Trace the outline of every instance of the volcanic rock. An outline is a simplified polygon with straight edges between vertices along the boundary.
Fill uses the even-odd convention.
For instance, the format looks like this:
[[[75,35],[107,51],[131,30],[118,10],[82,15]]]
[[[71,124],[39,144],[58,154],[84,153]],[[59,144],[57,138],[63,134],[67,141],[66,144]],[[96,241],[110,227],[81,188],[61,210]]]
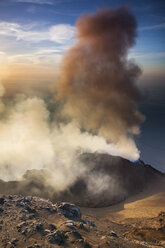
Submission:
[[[0,233],[0,247],[4,248],[13,247],[24,248],[22,247],[41,248],[51,248],[59,246],[71,248],[75,247],[80,248],[95,248],[102,247],[100,248],[118,247],[129,248],[164,247],[165,217],[164,211],[160,212],[158,216],[153,218],[144,218],[136,219],[133,224],[117,223],[104,216],[105,209],[86,209],[88,214],[83,213],[85,209],[82,209],[83,215],[81,212],[80,208],[73,204],[64,202],[53,203],[48,200],[37,197],[31,197],[29,202],[26,202],[26,205],[21,207],[17,204],[24,201],[24,197],[15,195],[12,199],[4,195],[5,202],[2,206],[3,211],[0,216],[0,224],[1,228]],[[22,214],[22,210],[26,209],[27,205],[36,210],[37,216],[35,213],[32,219],[29,219],[30,214],[28,211]],[[90,215],[90,211],[98,211],[103,211],[101,216]],[[56,212],[45,211],[46,208],[52,208],[56,207]],[[76,214],[77,218],[73,218],[75,212],[69,211],[77,208]],[[66,207],[61,210],[61,206],[65,206]],[[10,202],[10,206],[5,204]],[[68,218],[68,212],[70,217]],[[154,244],[152,247],[152,241]]]
[[[4,199],[2,196],[0,199],[0,205],[3,205],[5,200]]]
[[[50,243],[60,245],[64,243],[65,237],[64,233],[62,231],[58,230],[56,230],[56,231],[52,233],[47,236],[48,240]]]
[[[61,203],[59,206],[59,208],[64,216],[68,218],[79,219],[81,218],[81,213],[80,208],[74,205],[75,204],[65,203]]]

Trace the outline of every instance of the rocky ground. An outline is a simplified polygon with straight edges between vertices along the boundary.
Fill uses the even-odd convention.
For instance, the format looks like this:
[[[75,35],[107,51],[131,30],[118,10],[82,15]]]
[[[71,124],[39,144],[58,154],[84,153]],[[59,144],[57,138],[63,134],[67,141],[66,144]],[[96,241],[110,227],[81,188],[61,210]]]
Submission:
[[[48,200],[37,197],[33,197],[29,196],[25,197],[16,195],[0,195],[0,247],[5,248],[13,248],[17,247],[24,248],[48,248],[61,247],[84,248],[118,248],[127,247],[125,248],[158,247],[165,247],[165,212],[158,213],[157,217],[149,218],[138,218],[132,222],[130,221],[120,223],[107,218],[100,218],[99,215],[92,214],[92,212],[83,210],[83,215],[81,212],[80,208],[72,204],[63,202],[58,202],[54,204]]]

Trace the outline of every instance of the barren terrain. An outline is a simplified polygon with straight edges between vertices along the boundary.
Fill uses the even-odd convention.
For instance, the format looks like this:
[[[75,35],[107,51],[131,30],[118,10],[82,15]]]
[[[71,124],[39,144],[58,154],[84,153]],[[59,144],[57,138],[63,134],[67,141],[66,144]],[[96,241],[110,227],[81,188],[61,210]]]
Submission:
[[[107,155],[91,154],[86,154],[81,157],[84,164],[90,166],[90,171],[65,191],[59,194],[56,190],[50,187],[46,187],[40,174],[43,171],[28,171],[22,181],[8,182],[0,181],[0,248],[32,248],[36,247],[41,248],[66,247],[77,248],[131,248],[154,247],[165,247],[165,179],[164,174],[145,164],[141,161],[134,163],[124,159]],[[93,190],[93,192],[88,192],[88,182],[92,177],[93,174],[109,176],[109,187],[102,191]],[[116,179],[115,184],[111,184],[111,177]]]
[[[59,202],[54,204],[48,200],[37,197],[26,197],[14,195],[0,195],[0,247],[12,248],[16,247],[21,248],[26,248],[41,247],[45,248],[54,247],[84,247],[88,248],[92,247],[103,248],[110,247],[114,248],[121,247],[125,248],[144,247],[165,247],[165,185],[163,181],[151,188],[138,194],[122,203],[113,206],[101,208],[79,208],[72,204]]]

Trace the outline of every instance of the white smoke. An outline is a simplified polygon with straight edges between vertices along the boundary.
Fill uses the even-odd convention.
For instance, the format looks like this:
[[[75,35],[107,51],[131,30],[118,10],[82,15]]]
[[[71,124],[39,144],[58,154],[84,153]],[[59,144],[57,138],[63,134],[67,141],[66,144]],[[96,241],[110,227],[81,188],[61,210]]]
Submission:
[[[3,101],[3,97],[5,92],[3,85],[0,85],[0,166],[0,179],[7,181],[20,179],[27,170],[35,169],[39,170],[44,168],[46,170],[50,172],[51,176],[46,179],[46,183],[53,185],[58,190],[66,189],[67,186],[70,185],[86,170],[80,162],[76,159],[78,155],[84,152],[90,152],[107,153],[112,155],[116,155],[135,160],[139,157],[139,153],[132,139],[127,143],[127,147],[120,144],[108,144],[104,138],[100,136],[93,135],[87,132],[82,132],[76,122],[72,121],[66,124],[62,123],[57,123],[55,119],[51,120],[50,116],[51,114],[47,107],[47,103],[41,98],[36,96],[32,97],[28,97],[23,94],[17,96],[12,100]]]

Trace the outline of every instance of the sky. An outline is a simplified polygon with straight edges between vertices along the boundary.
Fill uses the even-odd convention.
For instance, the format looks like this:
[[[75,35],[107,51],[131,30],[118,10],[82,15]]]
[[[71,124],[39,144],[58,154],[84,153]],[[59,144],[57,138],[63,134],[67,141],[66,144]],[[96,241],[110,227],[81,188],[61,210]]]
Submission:
[[[138,34],[135,45],[128,54],[129,58],[135,60],[142,70],[142,74],[137,83],[142,93],[143,97],[139,105],[141,112],[145,115],[146,119],[141,128],[141,133],[136,139],[137,144],[141,152],[141,159],[161,170],[165,172],[165,44],[165,4],[164,0],[139,0],[137,1],[133,0],[129,1],[125,0],[75,0],[0,0],[0,80],[5,84],[9,91],[16,88],[27,87],[32,84],[37,87],[38,84],[47,87],[53,82],[57,75],[59,66],[62,58],[69,48],[75,41],[75,35],[76,31],[75,24],[78,17],[86,13],[92,13],[102,8],[118,7],[125,4],[131,8],[136,17],[138,25]]]

